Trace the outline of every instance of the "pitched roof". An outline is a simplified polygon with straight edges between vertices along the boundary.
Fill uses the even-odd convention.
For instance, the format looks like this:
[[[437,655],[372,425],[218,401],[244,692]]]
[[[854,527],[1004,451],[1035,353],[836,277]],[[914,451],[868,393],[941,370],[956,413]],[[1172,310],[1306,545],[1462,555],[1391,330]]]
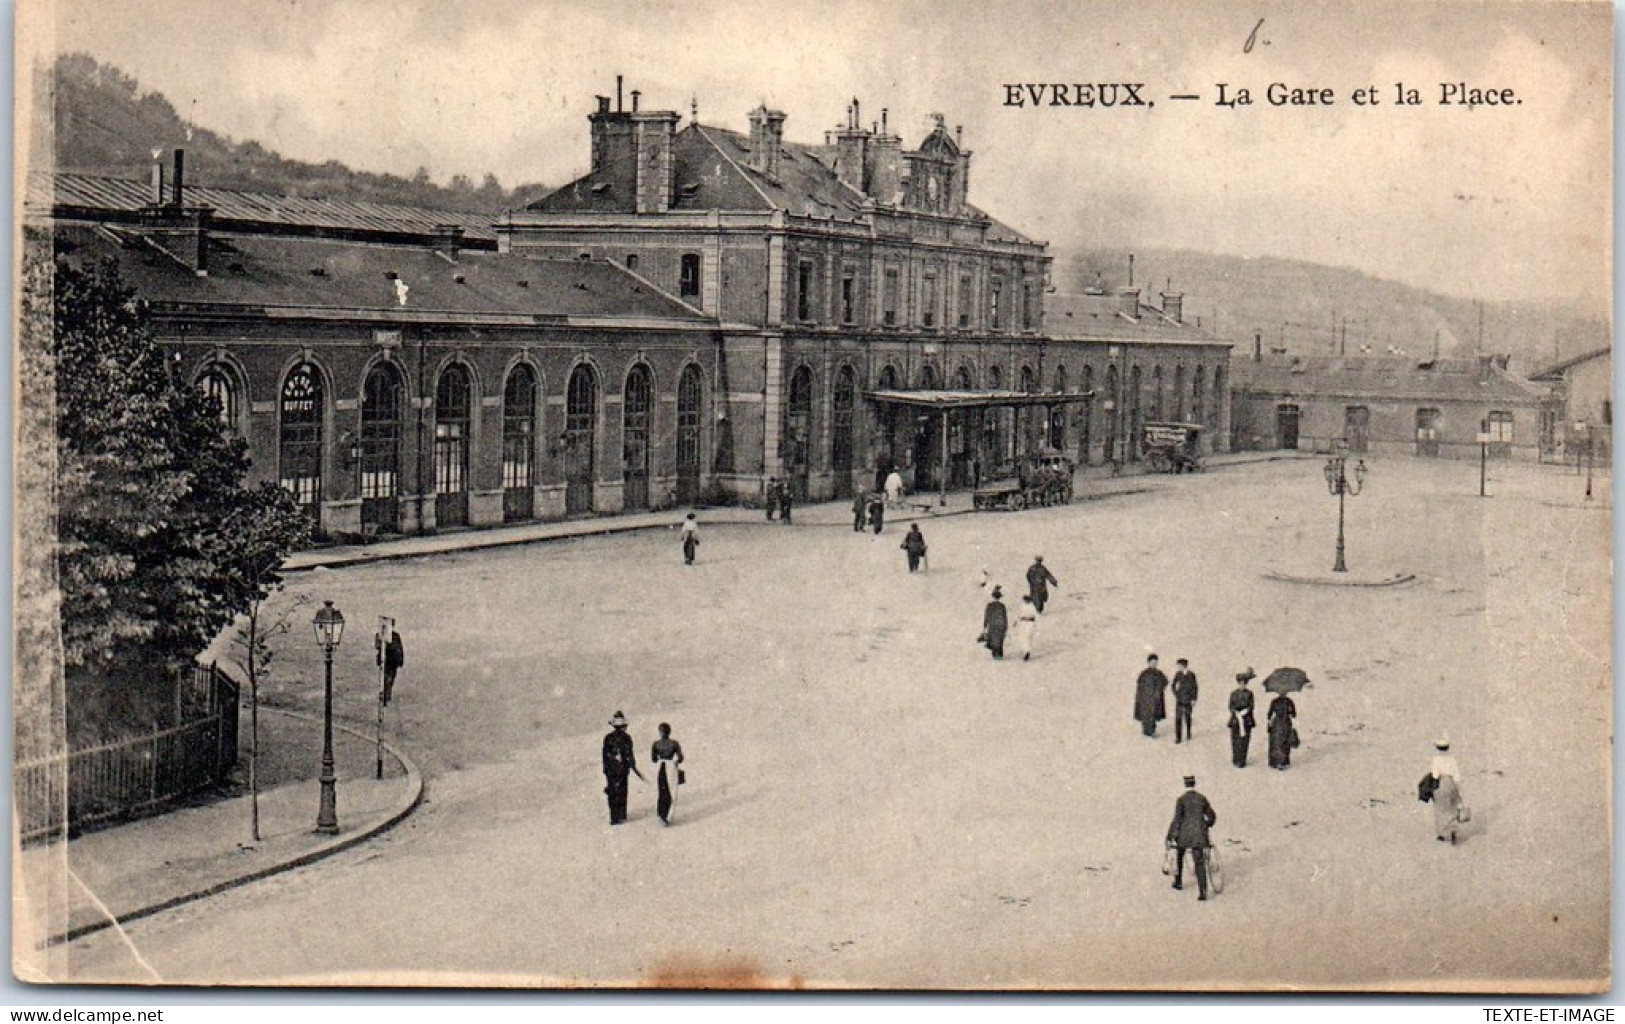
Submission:
[[[1374,356],[1295,356],[1267,355],[1262,360],[1234,359],[1231,363],[1231,385],[1234,390],[1314,396],[1482,402],[1497,401],[1519,404],[1537,403],[1543,398],[1541,392],[1514,379],[1487,360],[1452,358],[1420,361],[1406,357]]]
[[[1552,382],[1561,380],[1565,371],[1581,363],[1610,355],[1612,348],[1606,345],[1563,359],[1530,374],[1527,378],[1533,381]]]
[[[751,166],[752,150],[749,136],[727,129],[692,122],[675,134],[673,142],[674,194],[671,210],[681,212],[720,210],[739,212],[769,212],[780,209],[792,214],[839,218],[854,221],[867,214],[870,201],[863,193],[843,183],[834,169],[835,155],[831,147],[783,141],[777,181]],[[630,159],[610,160],[575,181],[526,206],[527,211],[551,213],[583,212],[634,213],[635,170]],[[988,220],[989,239],[1037,245],[1023,234],[967,203],[966,216]]]
[[[495,236],[491,216],[398,205],[335,199],[290,196],[273,193],[188,185],[184,197],[187,204],[212,207],[216,223],[225,225],[315,229],[337,233],[394,234],[424,237],[432,235],[440,224],[462,227],[465,240],[478,247],[495,248]],[[28,176],[25,203],[29,209],[42,213],[93,215],[111,213],[135,214],[152,203],[151,186],[146,182],[81,174],[35,172]]]
[[[429,248],[301,237],[210,233],[208,275],[201,277],[153,245],[140,230],[85,223],[59,223],[54,231],[57,244],[72,259],[105,256],[115,258],[125,281],[147,300],[200,306],[276,308],[417,317],[630,318],[710,324],[715,321],[611,262],[541,259],[481,251],[460,253],[455,262]],[[406,286],[406,302],[400,302],[397,282]]]
[[[1058,340],[1117,341],[1139,343],[1164,343],[1222,345],[1227,347],[1231,344],[1192,324],[1167,318],[1161,310],[1137,304],[1139,316],[1132,319],[1123,309],[1124,298],[1105,295],[1056,293],[1045,296],[1044,333]]]

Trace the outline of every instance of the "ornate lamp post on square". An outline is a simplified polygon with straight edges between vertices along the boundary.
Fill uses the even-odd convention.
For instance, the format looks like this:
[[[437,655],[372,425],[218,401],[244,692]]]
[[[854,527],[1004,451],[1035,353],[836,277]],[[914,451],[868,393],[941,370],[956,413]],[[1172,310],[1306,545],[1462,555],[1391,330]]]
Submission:
[[[317,639],[324,652],[325,670],[323,749],[320,780],[320,806],[315,832],[335,835],[339,830],[336,807],[336,780],[333,747],[333,652],[343,639],[344,617],[331,601],[324,601],[323,607],[317,611],[313,623]]]
[[[1346,572],[1345,553],[1345,518],[1344,509],[1345,495],[1356,496],[1361,492],[1366,471],[1363,460],[1358,460],[1353,468],[1354,479],[1350,479],[1347,472],[1346,455],[1342,450],[1328,459],[1324,469],[1325,479],[1330,493],[1338,498],[1338,529],[1334,572]]]

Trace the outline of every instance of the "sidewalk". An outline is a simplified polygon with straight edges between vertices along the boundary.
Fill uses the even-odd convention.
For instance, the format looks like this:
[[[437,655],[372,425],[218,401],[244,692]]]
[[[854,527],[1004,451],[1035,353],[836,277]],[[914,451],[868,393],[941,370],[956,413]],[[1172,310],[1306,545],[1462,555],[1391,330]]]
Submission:
[[[377,780],[375,739],[336,725],[334,736],[339,834],[324,836],[313,831],[319,805],[320,720],[261,706],[260,735],[262,749],[309,752],[302,778],[260,792],[260,843],[251,841],[251,800],[244,785],[241,795],[208,799],[155,816],[88,832],[70,841],[30,846],[15,855],[17,956],[23,958],[27,936],[48,935],[51,942],[59,942],[175,907],[328,856],[384,831],[413,811],[422,795],[422,778],[414,762],[386,743],[383,780]],[[246,753],[239,770],[246,777]]]
[[[654,512],[626,513],[577,519],[461,529],[435,535],[398,537],[362,545],[343,545],[295,553],[283,564],[283,571],[302,571],[474,550],[652,529],[675,529],[690,509],[683,508]],[[1142,473],[1135,467],[1114,478],[1104,466],[1077,471],[1074,502],[1142,492],[1175,478]],[[908,508],[887,512],[888,522],[974,512],[970,490],[948,492],[945,503],[935,491],[907,495]],[[796,526],[852,526],[850,499],[794,507],[792,520]],[[722,506],[713,508],[694,507],[702,524],[782,526],[776,521],[768,521],[760,508]],[[1205,462],[1209,472],[1248,463],[1314,456],[1307,453],[1253,452],[1210,456]]]

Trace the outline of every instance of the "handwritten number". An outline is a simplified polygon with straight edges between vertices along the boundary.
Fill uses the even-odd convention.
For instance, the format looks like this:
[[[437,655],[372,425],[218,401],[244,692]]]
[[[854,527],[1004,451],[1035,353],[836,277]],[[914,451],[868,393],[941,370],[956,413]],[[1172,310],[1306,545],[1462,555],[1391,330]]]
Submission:
[[[1265,21],[1265,18],[1260,18],[1249,35],[1244,46],[1243,53],[1251,53],[1258,39],[1258,34]]]

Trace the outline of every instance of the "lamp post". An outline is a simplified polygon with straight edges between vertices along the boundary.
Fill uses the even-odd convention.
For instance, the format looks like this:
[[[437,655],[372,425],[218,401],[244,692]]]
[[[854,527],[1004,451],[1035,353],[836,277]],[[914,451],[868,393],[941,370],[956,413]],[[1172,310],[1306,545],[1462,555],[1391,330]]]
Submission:
[[[1487,497],[1487,452],[1490,439],[1489,420],[1486,418],[1481,421],[1481,426],[1478,439],[1481,448],[1480,497]]]
[[[339,830],[336,807],[336,780],[333,747],[333,652],[342,640],[344,617],[329,599],[316,613],[313,624],[318,642],[324,650],[325,670],[323,749],[320,780],[320,806],[315,832],[335,835]]]
[[[1341,451],[1328,459],[1324,469],[1324,475],[1330,493],[1338,498],[1338,529],[1334,572],[1346,572],[1345,553],[1344,507],[1345,495],[1357,496],[1361,491],[1366,472],[1363,460],[1357,460],[1353,472],[1355,477],[1350,481],[1347,471],[1346,455]]]

